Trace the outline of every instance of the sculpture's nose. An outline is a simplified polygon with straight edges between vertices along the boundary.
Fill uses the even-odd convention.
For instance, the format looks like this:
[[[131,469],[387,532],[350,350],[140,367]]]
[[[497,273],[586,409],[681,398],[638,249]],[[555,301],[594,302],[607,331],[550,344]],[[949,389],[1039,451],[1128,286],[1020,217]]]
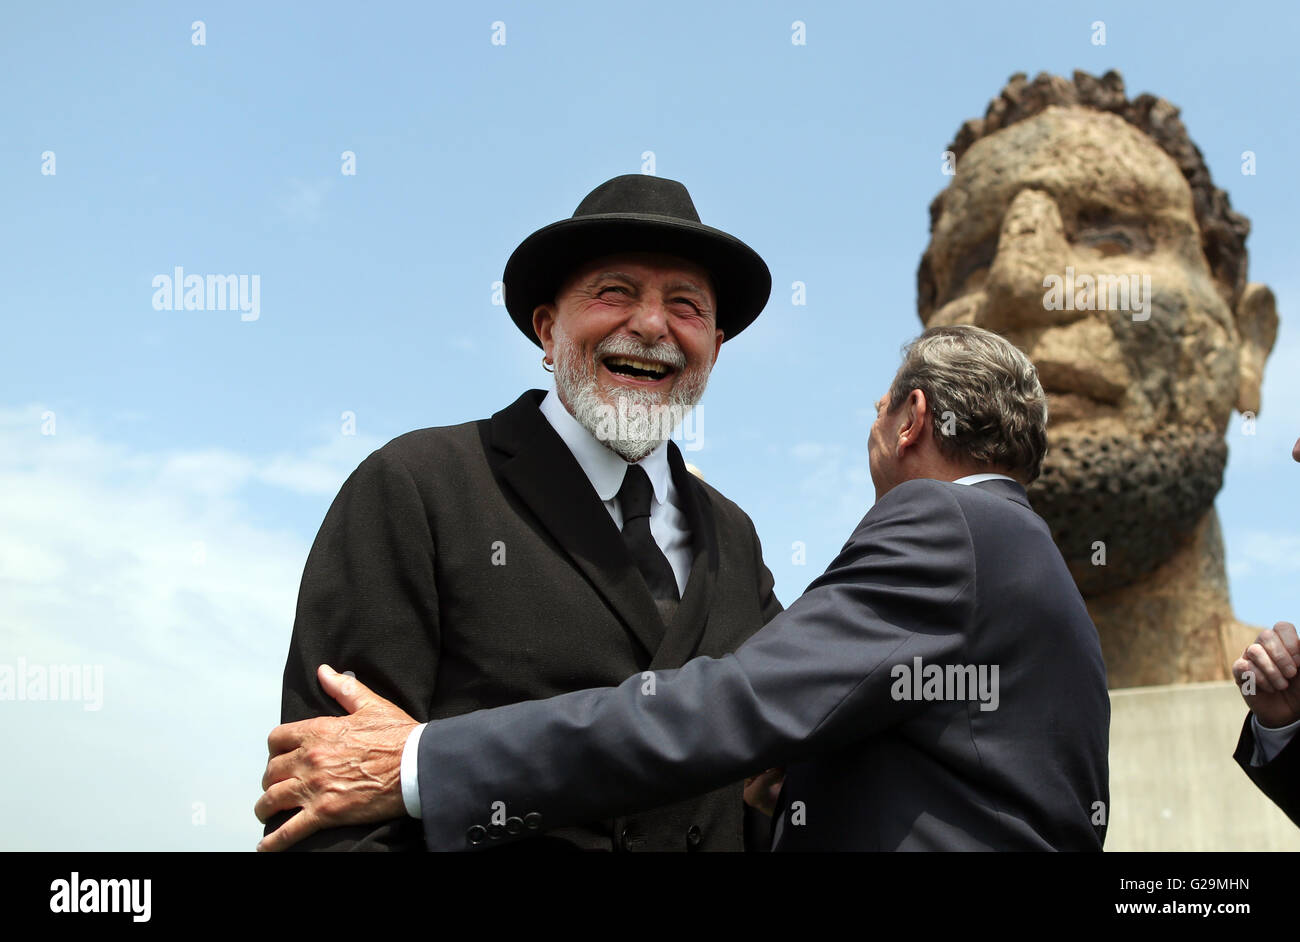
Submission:
[[[1069,247],[1058,205],[1050,195],[1035,189],[1024,189],[1014,198],[1003,218],[996,252],[984,286],[986,298],[977,320],[979,326],[998,332],[1019,328],[1071,322],[1086,315],[1076,310],[1054,309],[1046,303],[1044,280],[1048,275],[1062,275],[1069,259]]]

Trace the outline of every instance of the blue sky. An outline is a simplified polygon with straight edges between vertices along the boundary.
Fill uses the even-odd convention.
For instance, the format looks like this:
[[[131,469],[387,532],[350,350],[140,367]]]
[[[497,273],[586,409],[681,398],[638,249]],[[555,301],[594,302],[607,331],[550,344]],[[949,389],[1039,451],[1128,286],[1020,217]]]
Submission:
[[[1300,541],[1295,534],[1300,343],[1295,225],[1300,209],[1288,159],[1300,150],[1295,121],[1297,8],[1280,2],[1224,9],[1189,3],[850,4],[825,2],[620,4],[503,2],[488,4],[51,4],[10,6],[0,29],[0,249],[6,346],[0,378],[0,661],[103,665],[103,704],[0,702],[0,729],[24,768],[0,784],[5,849],[252,848],[260,831],[253,817],[305,553],[339,484],[369,451],[410,429],[484,418],[546,380],[537,352],[491,298],[509,252],[531,231],[566,215],[601,180],[641,169],[650,150],[657,174],[687,183],[703,219],[746,239],[772,267],[774,291],[766,312],[745,335],[724,345],[704,402],[697,466],[754,518],[782,599],[790,602],[828,563],[873,500],[864,447],[874,402],[896,370],[900,346],[919,331],[914,284],[932,197],[946,184],[939,156],[964,119],[980,115],[1012,73],[1122,70],[1130,96],[1147,90],[1172,100],[1234,207],[1251,218],[1250,277],[1275,289],[1282,318],[1255,436],[1229,429],[1230,461],[1220,501],[1234,609],[1255,625],[1296,618]],[[184,271],[259,275],[260,312],[155,310],[154,275]],[[1240,153],[1256,151],[1258,174],[1240,175]],[[791,304],[791,282],[806,283],[807,305]],[[806,22],[807,45],[791,44],[793,21]],[[1093,21],[1106,22],[1106,45],[1091,44]],[[341,174],[343,151],[355,153],[356,175]],[[205,45],[192,44],[193,21],[204,21]],[[806,544],[806,565],[792,564],[794,542]],[[505,45],[491,43],[495,21],[505,23]]]

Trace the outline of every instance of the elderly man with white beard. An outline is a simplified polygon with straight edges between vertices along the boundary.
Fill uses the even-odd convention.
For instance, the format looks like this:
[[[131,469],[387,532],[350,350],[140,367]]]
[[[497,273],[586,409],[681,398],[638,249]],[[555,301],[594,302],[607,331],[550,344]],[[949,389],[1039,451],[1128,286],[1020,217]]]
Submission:
[[[542,348],[555,388],[529,391],[489,419],[407,433],[374,452],[348,479],[327,515],[305,566],[283,686],[281,725],[268,738],[270,757],[255,812],[267,828],[258,849],[423,850],[412,724],[621,681],[633,673],[679,667],[694,656],[730,653],[781,610],[753,525],[743,510],[687,470],[670,432],[700,400],[722,345],[757,318],[770,295],[770,274],[763,260],[745,243],[700,221],[685,186],[666,179],[631,174],[605,182],[585,198],[572,216],[532,233],[512,254],[504,274],[507,310],[523,334]],[[533,850],[681,851],[767,849],[767,821],[745,806],[741,782],[648,811],[544,832],[539,821],[503,813],[465,838],[471,844]],[[362,825],[330,815],[340,787],[376,797]],[[348,673],[388,702],[382,709],[350,698]],[[772,775],[757,779],[749,794],[759,807]],[[312,764],[327,755],[336,765],[328,778]],[[388,788],[400,768],[400,800]]]

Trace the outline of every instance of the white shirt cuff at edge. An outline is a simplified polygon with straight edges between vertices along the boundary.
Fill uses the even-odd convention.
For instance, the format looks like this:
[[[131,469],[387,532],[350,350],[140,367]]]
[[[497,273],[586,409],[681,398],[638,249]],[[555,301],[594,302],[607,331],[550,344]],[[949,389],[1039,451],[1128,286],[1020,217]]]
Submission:
[[[1300,719],[1284,727],[1272,728],[1263,727],[1252,713],[1252,729],[1256,745],[1251,765],[1261,766],[1273,760],[1287,745],[1300,729]]]
[[[420,724],[411,731],[404,746],[400,769],[400,782],[405,809],[408,815],[417,819],[422,818],[418,781],[418,745],[420,736],[428,724]]]

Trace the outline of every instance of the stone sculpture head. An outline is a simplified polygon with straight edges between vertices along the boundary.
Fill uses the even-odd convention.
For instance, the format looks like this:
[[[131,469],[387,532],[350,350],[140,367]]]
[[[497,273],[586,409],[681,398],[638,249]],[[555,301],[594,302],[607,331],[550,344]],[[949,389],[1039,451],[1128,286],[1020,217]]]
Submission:
[[[1073,81],[1041,73],[1032,83],[1016,74],[982,118],[967,121],[950,147],[958,172],[931,205],[931,240],[918,269],[918,311],[925,326],[970,323],[999,332],[1031,356],[1049,396],[1049,449],[1042,478],[1030,492],[1035,509],[1047,519],[1085,597],[1136,582],[1167,560],[1212,506],[1226,462],[1225,430],[1233,410],[1258,414],[1263,365],[1276,335],[1277,317],[1270,289],[1246,281],[1248,220],[1231,209],[1227,195],[1212,185],[1208,169],[1171,104],[1147,94],[1127,101],[1121,76],[1112,71],[1100,79],[1076,71]],[[1106,565],[1094,564],[1099,544],[1104,544]]]

